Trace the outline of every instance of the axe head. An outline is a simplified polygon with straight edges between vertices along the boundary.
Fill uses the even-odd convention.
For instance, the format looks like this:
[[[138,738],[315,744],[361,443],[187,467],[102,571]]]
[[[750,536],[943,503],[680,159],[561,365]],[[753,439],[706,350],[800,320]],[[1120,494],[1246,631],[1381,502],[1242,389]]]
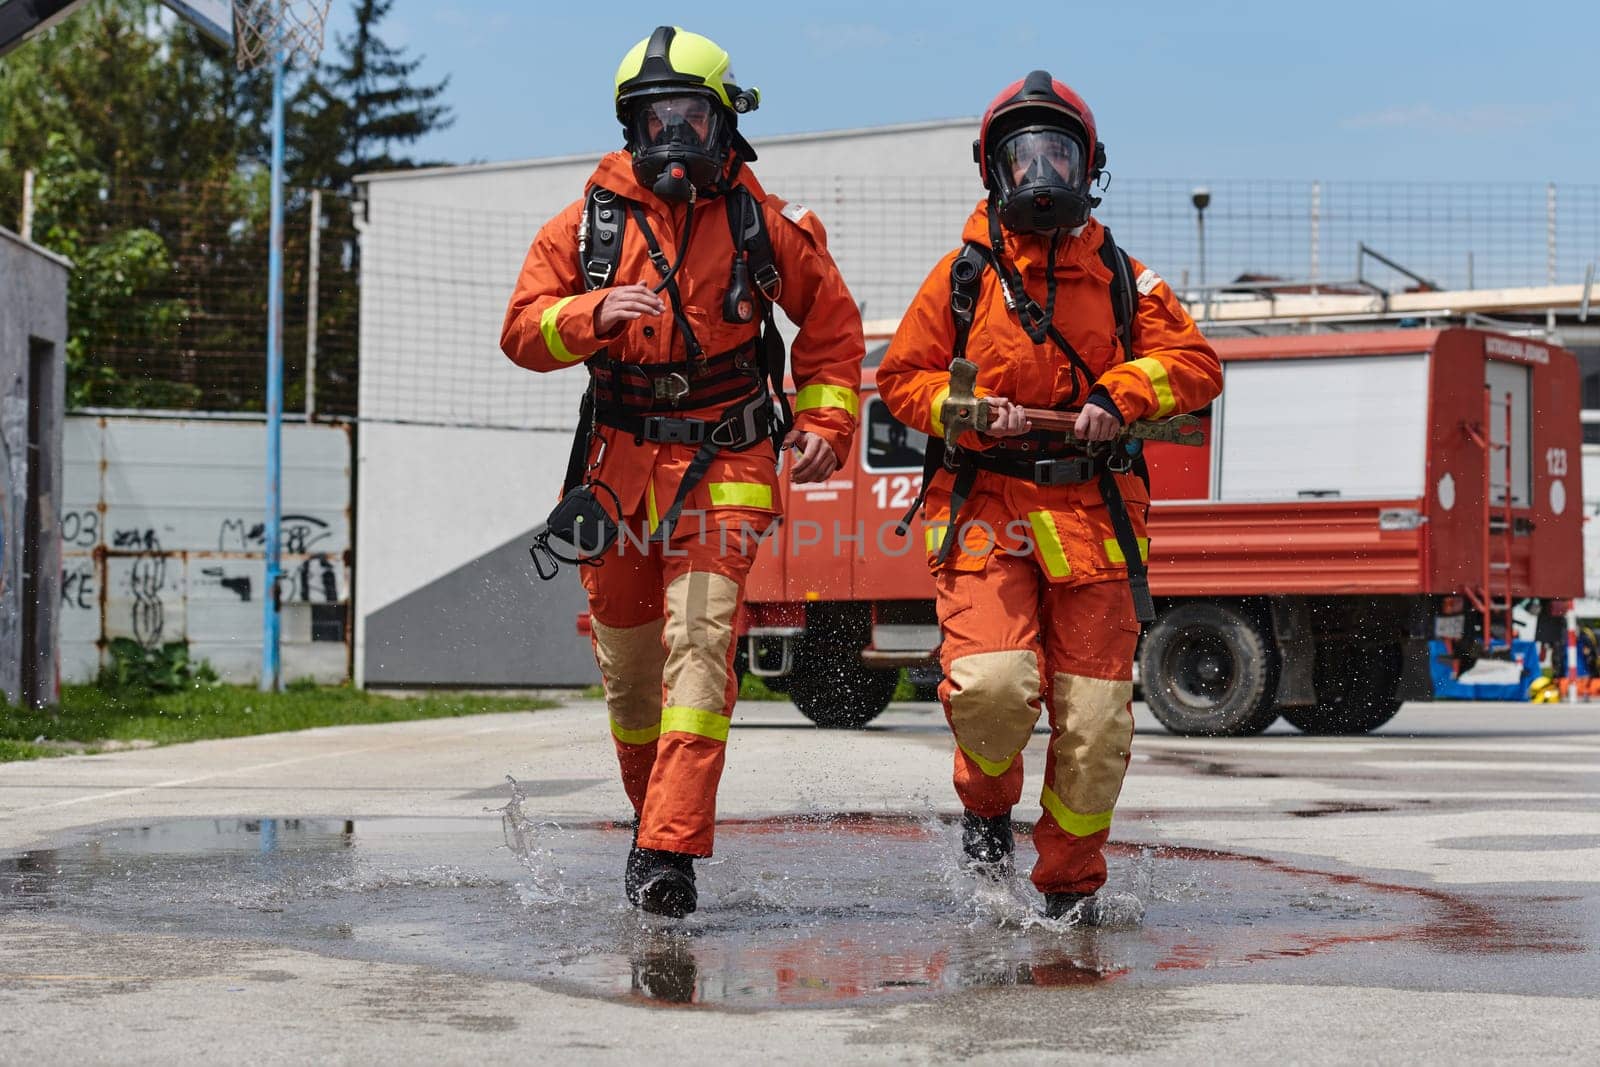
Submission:
[[[982,431],[988,428],[992,411],[989,405],[974,395],[978,366],[964,357],[951,361],[949,372],[949,391],[941,406],[941,419],[947,448],[954,448],[962,431]]]

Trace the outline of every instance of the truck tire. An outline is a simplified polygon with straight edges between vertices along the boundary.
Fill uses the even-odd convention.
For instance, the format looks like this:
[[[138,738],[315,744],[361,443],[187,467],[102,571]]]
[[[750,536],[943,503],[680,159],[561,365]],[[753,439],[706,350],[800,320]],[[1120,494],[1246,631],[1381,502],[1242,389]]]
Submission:
[[[1281,709],[1284,719],[1304,733],[1326,735],[1354,735],[1368,732],[1385,724],[1399,712],[1402,702],[1396,695],[1404,663],[1404,651],[1401,645],[1354,645],[1339,643],[1327,643],[1318,645],[1313,678],[1319,703],[1313,706]]]
[[[1157,719],[1170,731],[1181,736],[1243,736],[1261,733],[1278,717],[1273,701],[1279,665],[1269,640],[1258,624],[1234,607],[1207,602],[1182,604],[1160,615],[1144,637],[1139,659],[1144,698]]]
[[[898,669],[872,669],[861,662],[859,652],[834,646],[810,647],[803,643],[797,653],[795,667],[786,678],[789,696],[803,715],[820,727],[828,729],[851,729],[863,727],[886,709],[898,684]]]

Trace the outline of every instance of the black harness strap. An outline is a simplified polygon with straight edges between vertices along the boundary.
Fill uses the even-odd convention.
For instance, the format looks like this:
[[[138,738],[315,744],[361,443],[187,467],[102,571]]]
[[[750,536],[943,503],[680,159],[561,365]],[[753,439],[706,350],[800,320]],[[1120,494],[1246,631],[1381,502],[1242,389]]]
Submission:
[[[587,452],[594,425],[594,389],[592,378],[580,401],[578,425],[570,451],[562,489],[563,497],[584,480]]]
[[[1135,360],[1136,324],[1137,320],[1135,282],[1129,257],[1118,248],[1109,229],[1103,229],[1104,238],[1100,250],[1100,256],[1103,263],[1112,274],[1111,297],[1118,335],[1124,351],[1124,361]]]
[[[564,493],[584,481],[586,453],[597,423],[632,432],[642,440],[657,430],[699,446],[658,528],[668,538],[690,492],[703,480],[717,454],[726,449],[741,451],[769,437],[776,448],[793,423],[792,408],[782,386],[787,354],[772,311],[781,292],[781,280],[760,205],[746,187],[734,184],[724,193],[734,253],[734,280],[747,279],[756,284],[749,297],[763,322],[756,338],[730,352],[707,358],[685,315],[679,286],[640,205],[597,186],[589,190],[579,234],[579,258],[587,291],[614,284],[627,220],[631,214],[646,244],[650,260],[662,277],[687,358],[638,368],[611,360],[604,349],[588,361],[591,378],[580,404],[578,425],[568,463]],[[700,406],[733,401],[715,420],[653,419],[647,412],[664,408],[655,381],[675,374],[696,379],[694,392],[675,398]],[[745,322],[734,298],[723,309],[728,321]],[[607,404],[597,405],[597,383],[609,394]]]
[[[748,321],[739,304],[748,299],[759,311],[762,322],[757,341],[759,361],[771,394],[776,400],[776,417],[772,434],[775,451],[794,423],[794,414],[782,381],[787,361],[785,346],[775,321],[774,309],[781,294],[782,283],[760,205],[745,186],[734,186],[726,195],[726,205],[734,251],[732,277],[724,308],[724,318],[730,321]],[[756,292],[750,292],[750,281],[755,282]]]
[[[1099,476],[1099,488],[1105,501],[1115,537],[1125,561],[1137,620],[1142,624],[1151,623],[1156,617],[1148,583],[1148,570],[1125,502],[1112,472],[1105,470]]]
[[[1054,240],[1047,272],[1047,308],[1042,308],[1027,294],[1021,274],[1007,269],[998,223],[990,212],[991,248],[969,241],[951,265],[951,305],[955,331],[951,361],[965,356],[984,269],[994,269],[1009,310],[1015,312],[1029,337],[1037,344],[1048,338],[1068,359],[1074,370],[1072,395],[1066,402],[1069,407],[1079,396],[1078,377],[1081,373],[1085,387],[1092,386],[1095,375],[1055,325],[1053,315],[1055,299]],[[950,517],[936,560],[944,564],[957,539],[959,513],[972,491],[978,470],[985,467],[1010,476],[1009,463],[980,464],[968,455],[950,456],[942,438],[930,437],[926,448],[922,486],[917,498],[895,529],[904,537],[925,500],[931,481],[941,466],[955,472],[951,493]],[[1154,621],[1154,607],[1148,584],[1148,569],[1115,475],[1101,462],[1097,462],[1098,483],[1127,570],[1137,618],[1142,624]],[[1109,229],[1104,229],[1100,257],[1113,276],[1109,288],[1117,335],[1126,362],[1135,359],[1137,295],[1129,258],[1118,248]],[[1133,469],[1149,487],[1148,469],[1142,454],[1135,458]]]
[[[615,275],[620,255],[625,217],[616,193],[598,186],[591,186],[586,193],[584,210],[578,233],[579,264],[586,292],[609,286]],[[586,455],[594,436],[595,379],[592,371],[580,403],[579,415],[569,456],[562,492],[564,497],[584,480]],[[606,349],[601,349],[590,361],[607,359]]]
[[[677,329],[685,344],[686,355],[691,367],[703,356],[703,351],[684,313],[680,291],[675,277],[670,277],[671,265],[665,257],[640,205],[629,201],[628,208],[646,243],[650,260],[662,277],[667,279],[665,287],[672,308]],[[679,249],[680,258],[686,254],[686,249]],[[692,203],[687,210],[692,213],[693,207]]]
[[[951,264],[951,306],[955,333],[952,349],[952,362],[965,356],[977,301],[981,291],[981,277],[984,269],[991,265],[983,246],[968,242]],[[963,504],[975,477],[975,471],[964,487],[960,485],[960,470],[953,456],[949,455],[943,437],[930,436],[925,448],[923,476],[919,492],[896,527],[898,536],[905,537],[916,514],[922,509],[933,478],[942,466],[957,472],[957,482],[952,491],[951,527],[947,528],[937,559],[942,563],[947,556],[953,542],[954,521],[957,510],[956,489],[961,489],[960,500]]]

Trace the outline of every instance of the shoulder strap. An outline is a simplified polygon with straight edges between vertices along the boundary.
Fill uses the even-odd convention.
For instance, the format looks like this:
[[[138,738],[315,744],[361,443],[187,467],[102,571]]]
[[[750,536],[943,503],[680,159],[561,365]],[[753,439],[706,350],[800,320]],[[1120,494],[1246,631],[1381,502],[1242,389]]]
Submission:
[[[1105,228],[1100,254],[1102,261],[1112,274],[1110,294],[1118,336],[1123,348],[1125,362],[1136,359],[1136,308],[1138,297],[1130,260],[1127,254],[1118,248],[1109,229]],[[1139,451],[1134,455],[1132,470],[1143,482],[1148,493],[1150,485],[1149,467],[1140,444]],[[1148,611],[1149,597],[1147,583],[1141,593],[1136,582],[1135,592],[1136,604],[1140,612]],[[1116,532],[1120,541],[1126,539],[1125,531],[1119,528]],[[1127,519],[1125,506],[1121,515],[1121,521],[1126,524]],[[1140,614],[1140,622],[1150,621]],[[1118,517],[1112,508],[1114,524]],[[1135,570],[1130,562],[1130,577]],[[1124,549],[1125,558],[1133,559]],[[1139,583],[1144,581],[1141,573]]]
[[[738,184],[726,194],[728,215],[736,256],[742,253],[751,277],[768,302],[776,302],[781,294],[781,277],[777,268],[770,238],[765,223],[762,208],[748,188]]]
[[[977,243],[968,241],[951,264],[951,309],[956,332],[951,359],[964,358],[974,316],[974,310],[981,291],[981,279],[984,270],[992,265],[987,250]]]
[[[579,253],[586,289],[590,291],[608,286],[614,279],[620,258],[628,203],[612,191],[599,186],[591,186],[586,195],[585,208],[579,234]]]
[[[594,184],[587,191],[578,237],[579,261],[586,290],[591,291],[608,286],[614,279],[619,263],[627,214],[627,202],[612,191]],[[591,378],[581,398],[578,419],[563,481],[563,496],[584,482],[586,455],[594,433],[595,382],[593,378],[594,362],[587,363]],[[603,350],[596,358],[604,359]]]
[[[1136,358],[1135,351],[1136,293],[1131,263],[1127,255],[1118,248],[1109,229],[1105,227],[1100,252],[1102,262],[1112,274],[1110,293],[1118,336],[1123,348],[1125,361],[1131,361]]]
[[[759,310],[762,322],[757,340],[757,352],[770,395],[775,399],[776,410],[771,433],[775,450],[780,450],[782,441],[794,423],[792,406],[784,389],[784,376],[787,364],[786,346],[776,324],[773,310],[781,293],[781,282],[762,208],[748,188],[737,184],[724,195],[733,249],[732,281],[723,315],[731,321],[745,321],[732,304],[744,298],[753,279],[759,292],[747,294]]]
[[[973,321],[975,307],[981,291],[982,274],[991,264],[986,248],[969,240],[951,263],[951,310],[955,331],[951,360],[964,358]],[[906,536],[914,517],[922,507],[934,476],[949,458],[944,439],[930,434],[925,447],[922,483],[918,494],[895,529],[900,536]],[[947,553],[952,539],[947,530],[940,554],[941,561]]]

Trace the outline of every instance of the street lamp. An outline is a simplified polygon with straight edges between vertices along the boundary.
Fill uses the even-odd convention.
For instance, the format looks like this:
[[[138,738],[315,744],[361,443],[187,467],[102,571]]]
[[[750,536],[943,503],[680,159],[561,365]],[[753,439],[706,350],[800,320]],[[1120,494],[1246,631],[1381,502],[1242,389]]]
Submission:
[[[1206,288],[1206,270],[1204,212],[1212,199],[1208,188],[1201,186],[1194,189],[1191,195],[1191,201],[1196,211],[1198,251],[1198,281],[1205,299],[1204,319],[1209,319],[1210,295]]]

